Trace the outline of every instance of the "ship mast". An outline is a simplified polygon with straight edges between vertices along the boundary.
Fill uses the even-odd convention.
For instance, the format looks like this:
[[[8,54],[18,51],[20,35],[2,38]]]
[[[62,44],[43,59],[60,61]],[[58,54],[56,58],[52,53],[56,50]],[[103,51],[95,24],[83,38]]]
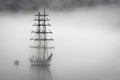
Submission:
[[[45,9],[42,15],[39,11],[37,15],[34,15],[38,17],[33,21],[37,21],[36,22],[33,26],[36,26],[37,27],[36,31],[32,31],[31,33],[35,33],[36,37],[34,38],[29,39],[32,40],[37,43],[37,45],[31,46],[29,47],[34,48],[38,51],[37,52],[37,57],[40,59],[44,60],[48,58],[48,49],[52,49],[54,47],[48,47],[47,43],[49,42],[47,41],[53,41],[53,39],[51,38],[47,38],[47,34],[52,34],[52,32],[51,31],[47,31],[47,27],[52,25],[48,24],[50,23],[47,23],[47,21],[51,21],[47,18],[48,14],[45,13]],[[36,56],[36,53],[34,53],[35,54]]]

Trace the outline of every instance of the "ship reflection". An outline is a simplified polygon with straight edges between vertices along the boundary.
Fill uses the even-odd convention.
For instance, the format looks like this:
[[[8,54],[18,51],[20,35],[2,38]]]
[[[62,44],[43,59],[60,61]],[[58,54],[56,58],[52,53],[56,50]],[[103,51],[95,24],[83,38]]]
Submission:
[[[42,66],[44,67],[40,66],[30,66],[30,69],[32,73],[32,75],[30,76],[32,80],[52,80],[52,75],[51,74],[50,67],[48,67]]]

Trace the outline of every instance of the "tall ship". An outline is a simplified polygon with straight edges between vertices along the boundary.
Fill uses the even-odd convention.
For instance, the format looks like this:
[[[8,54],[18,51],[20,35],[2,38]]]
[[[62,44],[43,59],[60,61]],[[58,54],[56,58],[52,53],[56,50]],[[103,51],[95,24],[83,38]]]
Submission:
[[[34,35],[35,36],[30,39],[31,40],[33,41],[33,45],[30,46],[30,47],[32,50],[32,52],[30,56],[29,60],[32,66],[33,65],[48,66],[50,65],[50,62],[53,54],[52,54],[50,50],[54,48],[55,47],[52,47],[48,45],[50,42],[51,41],[53,41],[53,38],[48,38],[48,34],[52,34],[54,32],[52,32],[47,28],[50,26],[52,26],[47,22],[51,20],[48,19],[48,14],[46,14],[45,10],[41,13],[42,12],[38,12],[38,14],[34,15],[37,17],[34,19],[35,23],[33,26],[35,26],[35,30],[30,33],[33,33]]]

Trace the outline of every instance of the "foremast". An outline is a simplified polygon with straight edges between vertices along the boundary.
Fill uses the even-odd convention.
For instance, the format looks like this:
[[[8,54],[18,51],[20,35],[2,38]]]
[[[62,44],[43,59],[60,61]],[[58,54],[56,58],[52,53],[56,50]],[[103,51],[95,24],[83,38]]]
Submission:
[[[47,31],[47,27],[52,25],[48,24],[50,23],[47,23],[47,21],[51,21],[47,18],[48,14],[45,13],[45,9],[42,15],[39,11],[37,15],[34,15],[38,17],[33,21],[37,21],[36,22],[33,26],[36,26],[36,28],[37,26],[36,31],[32,31],[31,33],[35,33],[36,37],[34,38],[29,39],[32,40],[36,43],[34,46],[30,46],[30,47],[36,49],[37,51],[36,53],[32,53],[35,54],[37,59],[39,59],[44,60],[48,58],[49,54],[48,53],[48,49],[52,49],[55,47],[48,47],[48,41],[53,41],[53,38],[47,38],[47,34],[52,34],[52,32],[51,31]],[[34,58],[34,55],[33,56]]]

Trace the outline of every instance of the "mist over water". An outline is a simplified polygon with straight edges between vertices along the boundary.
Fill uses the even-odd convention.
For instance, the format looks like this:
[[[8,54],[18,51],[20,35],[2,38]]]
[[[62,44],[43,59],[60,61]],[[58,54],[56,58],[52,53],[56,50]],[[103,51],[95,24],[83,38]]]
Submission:
[[[29,40],[32,36],[30,32],[32,31],[34,26],[31,26],[35,23],[33,21],[37,12],[29,13],[28,14],[22,13],[1,13],[0,16],[0,45],[1,43],[0,52],[0,65],[1,63],[0,72],[0,80],[119,80],[120,78],[120,63],[119,65],[120,57],[120,22],[119,24],[120,18],[120,10],[118,6],[104,6],[102,7],[98,6],[100,7],[87,8],[89,7],[83,8],[79,8],[73,11],[69,12],[66,11],[62,12],[47,11],[47,12],[50,16],[48,17],[52,20],[50,22],[52,26],[50,28],[53,32],[52,36],[55,40],[53,43],[54,47],[55,45],[55,50],[53,50],[53,56],[52,60],[51,65],[50,67],[35,67],[31,66],[28,60],[30,51],[29,48],[31,42]],[[15,66],[13,61],[17,59],[21,61],[19,66]]]

